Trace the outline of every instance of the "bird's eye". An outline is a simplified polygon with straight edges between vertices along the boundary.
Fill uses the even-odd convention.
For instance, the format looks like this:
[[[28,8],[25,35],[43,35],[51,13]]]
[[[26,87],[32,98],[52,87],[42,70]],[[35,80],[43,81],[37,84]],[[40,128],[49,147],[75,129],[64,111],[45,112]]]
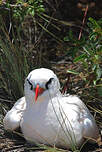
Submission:
[[[33,90],[33,86],[31,82],[27,79],[27,80],[31,87],[30,89]]]
[[[50,78],[48,82],[47,82],[45,86],[46,88],[47,90],[50,83],[51,85],[51,83],[54,78]]]

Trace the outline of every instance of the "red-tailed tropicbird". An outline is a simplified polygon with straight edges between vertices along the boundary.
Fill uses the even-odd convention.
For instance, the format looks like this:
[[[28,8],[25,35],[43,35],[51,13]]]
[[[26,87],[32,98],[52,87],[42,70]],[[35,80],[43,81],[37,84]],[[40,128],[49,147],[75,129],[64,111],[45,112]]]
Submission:
[[[97,126],[93,117],[87,108],[84,104],[77,96],[67,95],[62,95],[59,89],[60,89],[60,85],[59,81],[57,77],[52,70],[47,69],[43,68],[39,68],[41,69],[36,69],[29,73],[28,77],[25,80],[24,90],[25,92],[25,97],[20,98],[14,105],[12,109],[7,113],[4,119],[4,128],[7,130],[14,130],[20,126],[26,140],[31,141],[37,143],[41,143],[49,145],[52,145],[60,147],[69,148],[74,145],[80,146],[83,142],[85,137],[86,138],[90,138],[95,140],[97,139],[99,134]]]

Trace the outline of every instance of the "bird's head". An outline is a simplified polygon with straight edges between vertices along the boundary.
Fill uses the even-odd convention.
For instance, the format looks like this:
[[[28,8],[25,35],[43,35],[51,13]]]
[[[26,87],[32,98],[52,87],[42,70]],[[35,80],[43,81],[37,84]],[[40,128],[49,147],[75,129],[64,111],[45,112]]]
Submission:
[[[29,99],[35,102],[46,99],[49,97],[49,93],[51,97],[57,96],[56,95],[58,92],[59,94],[60,85],[59,81],[57,77],[52,70],[51,70],[44,68],[39,68],[41,69],[36,69],[30,72],[28,76],[25,80],[25,87],[24,85],[25,91],[25,97],[27,98],[31,98]]]

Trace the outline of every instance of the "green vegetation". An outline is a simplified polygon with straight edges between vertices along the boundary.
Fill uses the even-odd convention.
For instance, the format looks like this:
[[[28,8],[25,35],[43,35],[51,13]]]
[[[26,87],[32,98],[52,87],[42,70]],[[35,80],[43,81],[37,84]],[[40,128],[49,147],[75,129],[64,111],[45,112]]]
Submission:
[[[66,72],[70,73],[76,77],[76,76],[80,77],[82,81],[86,84],[81,88],[81,97],[87,99],[87,104],[93,113],[94,112],[96,115],[96,120],[100,126],[102,123],[101,119],[102,115],[102,57],[102,19],[98,20],[98,21],[90,17],[87,24],[89,26],[85,29],[83,29],[82,37],[79,41],[78,39],[71,30],[69,32],[66,37],[63,33],[60,38],[57,34],[53,34],[54,30],[60,31],[63,25],[68,27],[72,25],[72,26],[76,24],[70,24],[66,22],[55,19],[45,14],[44,15],[45,10],[43,0],[34,0],[24,1],[20,0],[14,1],[9,1],[3,2],[5,1],[0,0],[0,8],[5,7],[1,13],[0,18],[0,89],[3,89],[6,94],[8,95],[8,99],[16,100],[22,96],[23,96],[23,92],[24,80],[28,73],[33,69],[40,66],[45,66],[46,68],[45,61],[50,56],[49,54],[53,52],[53,48],[54,50],[54,57],[64,54],[71,57],[75,68],[70,69],[66,69]],[[33,37],[30,41],[30,36],[27,36],[27,30],[24,24],[28,24],[30,26],[29,22],[31,23],[35,32],[36,42]],[[44,145],[40,145],[36,149],[43,149],[47,152],[56,151],[63,151],[56,148],[49,147]],[[1,112],[0,116],[3,120],[4,111],[10,107],[10,102],[9,106],[4,99],[5,103],[0,103]],[[54,48],[55,42],[50,50],[50,46],[48,50],[46,50],[46,46],[50,44],[49,43],[49,34],[50,38],[54,39],[54,43],[56,40],[57,48]],[[5,14],[7,15],[9,11],[10,21],[9,27],[8,29],[7,24],[5,21]],[[72,145],[73,152],[80,152],[75,145]],[[37,147],[32,147],[28,148],[26,147],[27,150],[33,150]],[[43,37],[44,33],[46,36],[46,44],[43,40]],[[67,46],[63,46],[64,41]],[[2,121],[0,121],[0,126],[2,126]],[[56,26],[55,22],[60,25]],[[36,33],[41,36],[37,37]],[[62,50],[58,47],[62,46]],[[76,67],[80,67],[77,71]],[[51,24],[51,26],[48,30],[48,28]],[[92,102],[89,102],[91,98]],[[28,40],[26,43],[26,38]],[[31,30],[31,27],[28,28]],[[70,46],[68,45],[70,42]]]
[[[24,22],[24,18],[28,15],[35,16],[33,15],[39,14],[43,12],[44,12],[43,0],[35,0],[37,1],[33,0],[25,0],[27,1],[22,0],[10,1],[10,0],[6,2],[5,2],[1,0],[0,3],[1,7],[3,5],[7,10],[7,8],[12,11],[12,14],[15,19],[17,19],[22,22],[23,20]]]
[[[5,88],[4,89],[8,95],[12,96],[13,99],[17,100],[18,97],[23,96],[23,89],[24,79],[25,77],[28,73],[28,69],[29,69],[26,57],[27,55],[22,46],[22,42],[20,42],[21,39],[18,35],[19,41],[18,43],[17,36],[17,35],[15,36],[14,32],[13,35],[13,39],[11,40],[8,32],[3,22],[2,17],[0,22],[1,26],[0,31],[3,33],[0,36],[0,50],[1,48],[0,55],[0,68],[1,66],[0,75],[0,80],[1,78],[0,84],[1,88]],[[19,32],[18,30],[17,32]]]
[[[101,94],[102,88],[102,19],[98,21],[94,20],[93,18],[89,18],[88,27],[88,36],[83,36],[81,40],[78,40],[74,38],[72,33],[70,32],[68,37],[65,37],[65,41],[68,41],[74,44],[74,47],[71,47],[69,51],[70,52],[72,53],[73,60],[75,64],[80,63],[81,63],[81,65],[82,71],[79,73],[76,72],[71,70],[68,70],[69,73],[76,74],[80,75],[83,80],[84,80],[86,84],[90,84],[90,87],[97,87],[98,91],[98,95],[101,96],[102,96],[102,92]]]

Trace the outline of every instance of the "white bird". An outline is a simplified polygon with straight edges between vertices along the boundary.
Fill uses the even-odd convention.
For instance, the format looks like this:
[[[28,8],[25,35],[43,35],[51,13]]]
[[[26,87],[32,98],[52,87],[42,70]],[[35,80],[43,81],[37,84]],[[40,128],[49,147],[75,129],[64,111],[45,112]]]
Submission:
[[[43,68],[39,68],[41,69],[36,69],[29,73],[28,77],[25,80],[24,91],[25,89],[25,97],[20,98],[15,104],[11,110],[7,113],[4,119],[4,128],[7,130],[14,130],[20,126],[26,140],[37,143],[41,143],[53,146],[63,147],[68,149],[72,147],[74,145],[79,146],[83,143],[85,138],[87,138],[95,140],[97,139],[99,135],[98,128],[93,117],[85,105],[77,96],[67,95],[62,95],[60,91],[60,85],[59,81],[57,77],[52,70],[47,69]]]

